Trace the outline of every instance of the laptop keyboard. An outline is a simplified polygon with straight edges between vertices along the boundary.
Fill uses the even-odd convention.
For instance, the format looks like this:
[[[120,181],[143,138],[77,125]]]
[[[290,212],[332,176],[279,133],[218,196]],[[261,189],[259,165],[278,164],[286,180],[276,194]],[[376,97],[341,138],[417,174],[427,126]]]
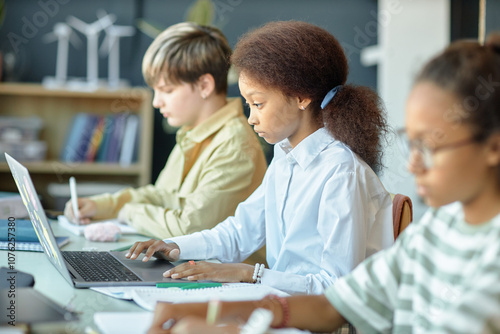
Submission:
[[[109,282],[138,281],[142,281],[139,277],[121,263],[108,252],[67,251],[62,252],[64,258],[82,277],[86,282]]]

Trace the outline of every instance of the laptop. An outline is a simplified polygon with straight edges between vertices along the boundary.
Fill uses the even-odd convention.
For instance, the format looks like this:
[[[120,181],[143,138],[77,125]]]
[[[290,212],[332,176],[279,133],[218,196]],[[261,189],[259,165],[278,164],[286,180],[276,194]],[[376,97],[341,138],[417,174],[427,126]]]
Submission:
[[[104,251],[94,252],[72,251],[61,251],[58,245],[44,210],[41,204],[27,168],[6,153],[6,159],[29,215],[44,252],[62,276],[72,285],[77,288],[84,288],[110,286],[136,286],[155,285],[162,282],[179,282],[179,280],[162,277],[163,272],[172,268],[175,265],[164,259],[152,259],[145,263],[140,260],[131,260],[124,257],[127,251],[119,252]]]

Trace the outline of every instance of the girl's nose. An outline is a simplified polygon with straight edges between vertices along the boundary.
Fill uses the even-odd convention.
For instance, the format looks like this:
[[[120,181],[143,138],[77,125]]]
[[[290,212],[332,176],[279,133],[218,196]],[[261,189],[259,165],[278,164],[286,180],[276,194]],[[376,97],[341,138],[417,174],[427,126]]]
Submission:
[[[252,112],[251,108],[250,110],[250,114],[248,118],[248,122],[250,125],[254,125],[258,124],[258,120],[255,114],[255,112]]]

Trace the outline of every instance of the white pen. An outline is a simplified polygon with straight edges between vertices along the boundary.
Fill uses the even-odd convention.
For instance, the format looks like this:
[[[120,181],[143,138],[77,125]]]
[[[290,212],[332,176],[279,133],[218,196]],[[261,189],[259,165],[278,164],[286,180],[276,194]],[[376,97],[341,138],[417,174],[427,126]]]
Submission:
[[[70,189],[71,200],[73,209],[73,211],[77,224],[80,224],[79,213],[78,200],[76,188],[76,181],[74,177],[70,177],[69,181]]]

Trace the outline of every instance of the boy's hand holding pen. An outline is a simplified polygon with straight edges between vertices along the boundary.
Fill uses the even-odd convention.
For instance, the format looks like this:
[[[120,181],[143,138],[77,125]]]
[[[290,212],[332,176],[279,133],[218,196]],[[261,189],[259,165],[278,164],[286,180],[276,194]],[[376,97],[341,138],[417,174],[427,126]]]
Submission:
[[[78,198],[77,192],[76,181],[74,177],[70,177],[69,183],[70,187],[70,192],[71,198],[66,204],[64,212],[64,215],[72,222],[79,225],[84,224],[88,224],[91,222],[91,218],[96,215],[97,209],[97,203],[89,198]]]

